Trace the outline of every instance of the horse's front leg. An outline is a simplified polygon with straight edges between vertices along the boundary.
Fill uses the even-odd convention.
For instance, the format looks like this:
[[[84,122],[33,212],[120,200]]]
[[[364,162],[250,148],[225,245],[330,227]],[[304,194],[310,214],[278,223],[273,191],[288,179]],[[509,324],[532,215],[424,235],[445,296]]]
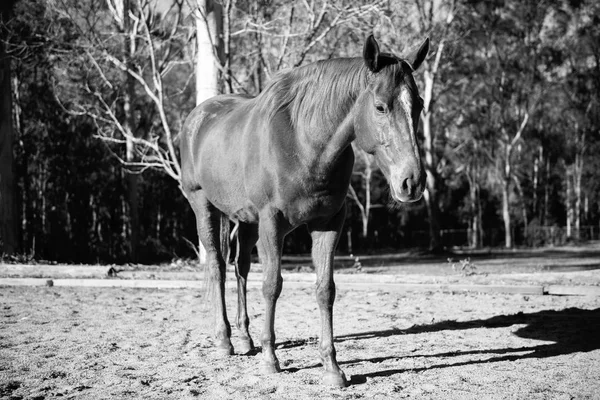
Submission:
[[[324,223],[313,223],[308,225],[312,238],[312,256],[317,275],[316,295],[320,311],[322,330],[319,349],[325,371],[324,378],[324,384],[343,387],[347,386],[347,380],[336,359],[336,353],[333,341],[333,306],[336,292],[333,276],[333,257],[345,216],[345,205],[331,220]]]
[[[283,223],[279,221],[278,215],[271,213],[264,213],[267,215],[261,215],[259,226],[259,239],[258,244],[259,254],[263,268],[263,285],[262,289],[266,307],[264,327],[261,339],[263,359],[262,370],[265,373],[273,373],[280,372],[280,368],[278,360],[275,354],[275,336],[274,327],[276,303],[282,290],[281,259],[284,234]]]

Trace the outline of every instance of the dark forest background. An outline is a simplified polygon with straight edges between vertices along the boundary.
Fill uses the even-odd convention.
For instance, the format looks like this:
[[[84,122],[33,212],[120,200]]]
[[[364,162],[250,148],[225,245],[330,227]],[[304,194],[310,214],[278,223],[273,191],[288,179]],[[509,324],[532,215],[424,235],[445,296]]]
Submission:
[[[0,98],[0,239],[5,256],[68,262],[156,262],[195,255],[195,218],[180,189],[175,139],[183,121],[195,104],[202,65],[218,65],[218,91],[257,94],[277,71],[325,58],[360,56],[364,39],[373,32],[384,51],[407,55],[428,36],[432,47],[425,64],[415,75],[425,106],[420,125],[423,156],[428,171],[428,189],[423,200],[409,205],[393,205],[385,180],[368,155],[357,152],[355,171],[347,201],[348,216],[338,251],[352,253],[391,252],[409,248],[436,250],[458,246],[475,248],[554,245],[598,237],[600,225],[600,133],[600,3],[594,0],[526,1],[400,0],[396,1],[328,0],[161,0],[4,0],[1,7]],[[285,240],[286,253],[309,253],[310,237],[302,227]],[[207,23],[216,23],[212,54],[203,53],[196,42]]]

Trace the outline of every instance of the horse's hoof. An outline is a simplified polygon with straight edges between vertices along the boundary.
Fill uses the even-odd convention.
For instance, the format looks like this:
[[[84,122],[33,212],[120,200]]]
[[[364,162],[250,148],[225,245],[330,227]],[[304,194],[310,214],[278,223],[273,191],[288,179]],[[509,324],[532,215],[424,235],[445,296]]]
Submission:
[[[254,345],[252,339],[242,339],[240,343],[237,347],[238,354],[245,355],[247,355],[253,353],[254,349]]]
[[[227,345],[229,346],[220,346],[216,348],[215,349],[215,354],[220,358],[225,358],[234,354],[234,349],[232,345]]]
[[[262,374],[267,375],[273,374],[281,372],[281,369],[278,361],[273,362],[275,363],[271,363],[263,362],[261,366],[261,370]]]
[[[347,387],[348,383],[344,373],[340,370],[339,373],[335,372],[326,372],[324,376],[324,384],[328,386],[337,387]]]

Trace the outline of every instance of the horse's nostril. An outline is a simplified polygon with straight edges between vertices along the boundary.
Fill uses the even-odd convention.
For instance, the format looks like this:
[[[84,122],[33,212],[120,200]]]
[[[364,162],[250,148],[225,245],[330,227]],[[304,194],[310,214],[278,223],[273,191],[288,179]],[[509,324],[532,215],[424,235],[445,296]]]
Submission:
[[[411,193],[414,186],[414,184],[411,178],[405,178],[402,183],[401,190],[410,194]]]

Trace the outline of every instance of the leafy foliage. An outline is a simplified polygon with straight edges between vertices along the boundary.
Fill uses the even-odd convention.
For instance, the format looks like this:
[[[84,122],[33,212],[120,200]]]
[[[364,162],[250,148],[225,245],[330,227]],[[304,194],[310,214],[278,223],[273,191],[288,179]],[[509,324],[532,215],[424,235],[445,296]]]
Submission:
[[[445,40],[435,83],[431,123],[439,224],[443,245],[502,245],[502,187],[507,186],[508,209],[516,244],[549,244],[541,229],[550,226],[598,226],[600,215],[598,160],[600,117],[600,6],[592,0],[551,2],[489,1],[396,2],[359,0],[295,2],[279,0],[239,0],[231,2],[229,67],[232,90],[255,95],[277,71],[323,58],[359,56],[365,35],[374,31],[386,49],[405,55],[426,35],[431,37],[433,50],[425,63],[434,64],[440,41]],[[132,172],[139,173],[140,262],[194,256],[186,241],[195,242],[195,220],[175,180],[159,167],[124,169],[120,160],[126,159],[122,145],[100,141],[98,135],[121,140],[115,122],[124,122],[123,104],[127,81],[119,64],[106,55],[120,55],[123,41],[104,0],[64,1],[19,0],[15,6],[6,41],[12,64],[14,116],[20,211],[22,253],[50,260],[81,262],[127,262],[131,256],[126,177]],[[164,96],[164,117],[139,80],[134,83],[134,134],[167,149],[167,128],[175,135],[193,103],[193,63],[193,21],[191,3],[175,2],[182,14],[176,17],[172,8],[146,14],[150,41],[136,36],[137,50],[131,64],[144,80],[153,81],[152,63],[148,46],[161,61],[162,88],[150,87]],[[367,158],[358,157],[352,184],[356,195],[347,199],[348,214],[340,246],[341,251],[362,252],[428,246],[427,211],[423,203],[399,206],[391,204],[386,181]],[[309,252],[310,237],[300,229],[286,239],[285,252]],[[137,160],[155,160],[140,146]],[[466,240],[456,243],[457,230],[464,230]],[[454,11],[452,25],[445,18],[450,8]],[[140,3],[148,11],[152,2]],[[423,89],[423,75],[416,76]]]

